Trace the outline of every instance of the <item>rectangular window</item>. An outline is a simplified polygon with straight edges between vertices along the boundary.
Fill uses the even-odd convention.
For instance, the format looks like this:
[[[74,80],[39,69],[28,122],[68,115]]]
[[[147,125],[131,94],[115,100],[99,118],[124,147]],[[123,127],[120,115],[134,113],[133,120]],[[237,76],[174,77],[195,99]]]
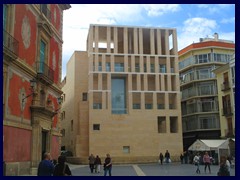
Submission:
[[[111,71],[111,66],[110,62],[107,62],[106,65],[106,71],[109,72]]]
[[[164,104],[158,104],[157,107],[159,109],[164,109]]]
[[[93,109],[102,109],[102,104],[100,103],[94,103],[93,105]]]
[[[100,124],[93,124],[93,130],[98,130],[99,132],[100,128]]]
[[[8,5],[4,4],[3,5],[3,29],[6,30],[7,30],[7,19],[8,9]]]
[[[141,105],[140,107],[140,104],[133,104],[133,109],[140,109]]]
[[[130,146],[123,146],[123,153],[128,154],[130,153]]]
[[[135,72],[140,72],[140,68],[139,64],[135,64]]]
[[[111,86],[112,98],[112,114],[126,114],[126,82],[125,78],[113,78],[111,82],[112,88]]]
[[[114,68],[115,72],[124,72],[124,63],[115,63],[115,67]]]
[[[166,117],[160,117],[159,115],[158,120],[158,133],[166,133]]]
[[[73,131],[73,120],[71,120],[71,131]]]
[[[102,63],[100,61],[98,64],[98,71],[102,71]]]
[[[82,101],[87,101],[87,93],[82,93]]]
[[[151,73],[154,73],[155,72],[155,68],[154,64],[152,64],[150,65]]]
[[[153,108],[152,104],[145,104],[145,109],[152,109]]]
[[[177,133],[178,131],[178,126],[177,117],[170,117],[170,133]]]
[[[162,73],[166,73],[166,65],[162,64],[159,64],[159,72]]]
[[[44,65],[45,61],[46,49],[46,45],[44,41],[42,40],[41,39],[40,46],[40,58],[39,71],[40,73],[44,73]]]
[[[65,129],[62,129],[61,131],[62,137],[65,137]]]
[[[61,114],[62,117],[61,118],[63,121],[65,118],[65,112],[64,110]]]

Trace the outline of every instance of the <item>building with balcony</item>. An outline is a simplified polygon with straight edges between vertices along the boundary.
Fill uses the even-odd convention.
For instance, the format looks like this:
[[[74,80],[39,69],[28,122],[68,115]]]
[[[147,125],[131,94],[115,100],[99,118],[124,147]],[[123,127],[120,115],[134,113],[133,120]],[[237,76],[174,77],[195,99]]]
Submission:
[[[219,109],[220,121],[221,133],[221,137],[223,138],[232,137],[230,138],[235,137],[235,58],[233,55],[233,58],[226,64],[212,71],[216,74],[217,80],[218,93]]]
[[[64,100],[62,106],[62,119],[63,135],[62,144],[66,150],[73,151],[74,157],[67,160],[82,163],[88,163],[88,158],[89,154],[98,155],[103,158],[109,153],[115,163],[136,162],[157,162],[160,151],[164,154],[167,149],[171,154],[172,160],[179,160],[179,154],[183,151],[182,144],[182,133],[179,80],[178,68],[177,39],[176,29],[118,26],[96,25],[90,25],[87,41],[87,51],[75,51],[67,65],[67,71],[62,88]]]
[[[60,87],[61,79],[62,45],[62,29],[63,11],[70,8],[70,4],[3,4],[3,117],[3,150],[4,174],[7,175],[36,174],[37,168],[39,163],[42,159],[42,152],[50,152],[53,158],[57,159],[60,153],[60,147],[61,139],[59,118],[56,110],[60,108],[57,99],[61,96],[62,92]]]
[[[180,83],[180,87],[182,95],[181,102],[182,114],[183,136],[183,143],[185,151],[196,139],[213,139],[220,138],[221,134],[220,127],[219,108],[218,94],[217,85],[217,79],[215,75],[212,70],[222,66],[229,62],[230,59],[235,50],[235,45],[232,41],[222,40],[218,38],[218,34],[214,33],[214,38],[200,38],[200,42],[192,44],[186,47],[179,51],[179,63]],[[226,84],[224,88],[227,88],[227,84]]]

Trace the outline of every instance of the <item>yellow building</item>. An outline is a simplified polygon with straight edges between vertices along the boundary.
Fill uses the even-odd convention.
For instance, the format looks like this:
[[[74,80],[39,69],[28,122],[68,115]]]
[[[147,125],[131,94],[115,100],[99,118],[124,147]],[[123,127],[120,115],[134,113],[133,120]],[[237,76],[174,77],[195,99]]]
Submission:
[[[221,134],[220,129],[221,125],[220,122],[219,111],[221,111],[218,106],[219,103],[218,98],[217,83],[217,79],[215,75],[212,70],[222,66],[227,63],[228,63],[232,55],[235,51],[235,45],[232,41],[222,40],[218,38],[218,34],[214,33],[214,38],[200,38],[200,42],[192,44],[186,47],[179,51],[179,71],[180,75],[181,83],[180,87],[182,95],[181,103],[182,113],[183,135],[183,144],[185,151],[192,143],[198,139],[216,139],[220,138]]]
[[[221,137],[223,138],[230,137],[234,137],[235,135],[235,58],[233,58],[230,62],[221,67],[218,68],[212,71],[216,74],[217,80],[218,96],[219,106],[220,121],[221,133]]]
[[[179,160],[179,155],[182,151],[182,132],[180,98],[177,45],[177,38],[176,29],[151,28],[143,27],[111,26],[101,25],[90,25],[87,42],[87,51],[83,52],[75,51],[67,65],[67,74],[63,82],[64,101],[62,105],[62,121],[63,133],[62,144],[66,149],[73,152],[74,157],[68,159],[80,163],[87,163],[89,154],[99,155],[103,159],[108,152],[115,163],[136,162],[156,162],[161,151],[164,154],[167,149],[170,152],[172,161]]]

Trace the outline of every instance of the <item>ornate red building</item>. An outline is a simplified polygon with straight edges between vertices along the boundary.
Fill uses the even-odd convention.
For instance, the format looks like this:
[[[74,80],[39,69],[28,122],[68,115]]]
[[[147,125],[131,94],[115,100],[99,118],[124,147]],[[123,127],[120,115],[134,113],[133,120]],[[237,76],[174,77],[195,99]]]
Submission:
[[[36,174],[38,165],[42,158],[42,153],[46,151],[51,153],[52,157],[56,160],[60,152],[61,141],[60,124],[58,113],[59,106],[58,99],[62,93],[60,85],[61,80],[62,46],[63,11],[72,7],[68,4],[3,4],[3,160],[5,163],[5,175]]]

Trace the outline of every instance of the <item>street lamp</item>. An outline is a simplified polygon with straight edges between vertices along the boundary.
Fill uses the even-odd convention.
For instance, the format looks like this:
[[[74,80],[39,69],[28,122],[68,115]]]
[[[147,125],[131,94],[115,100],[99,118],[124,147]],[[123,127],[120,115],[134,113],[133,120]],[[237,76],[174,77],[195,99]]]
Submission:
[[[33,92],[32,93],[24,97],[24,94],[22,94],[22,108],[23,106],[24,100],[29,97],[36,94],[35,91],[36,85],[37,83],[35,79],[31,79],[33,80],[30,80],[30,84],[31,88],[29,89]]]

